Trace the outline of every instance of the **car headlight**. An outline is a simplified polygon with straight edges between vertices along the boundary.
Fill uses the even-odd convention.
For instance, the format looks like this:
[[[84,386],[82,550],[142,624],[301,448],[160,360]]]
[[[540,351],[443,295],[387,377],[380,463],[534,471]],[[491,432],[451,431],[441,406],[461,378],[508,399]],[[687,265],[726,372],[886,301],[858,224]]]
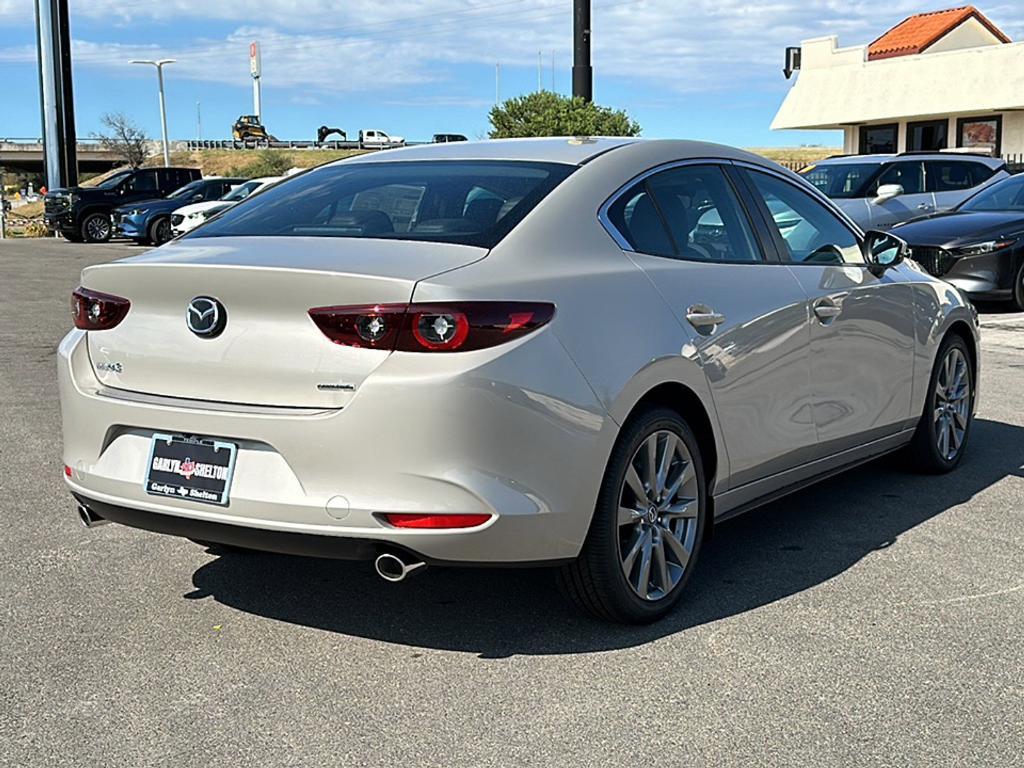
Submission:
[[[136,208],[128,210],[128,215],[135,216],[143,215],[147,213],[149,209],[141,208]]]
[[[973,244],[952,249],[950,252],[957,256],[975,256],[988,254],[1008,247],[1013,245],[1017,242],[1017,238],[1004,238]]]

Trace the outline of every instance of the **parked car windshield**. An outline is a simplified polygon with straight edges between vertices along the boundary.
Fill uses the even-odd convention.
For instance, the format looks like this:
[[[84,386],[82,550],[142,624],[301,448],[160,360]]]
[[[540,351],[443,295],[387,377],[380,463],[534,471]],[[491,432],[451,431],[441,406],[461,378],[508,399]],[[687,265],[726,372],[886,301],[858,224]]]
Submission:
[[[343,163],[303,174],[241,202],[186,237],[280,236],[343,237],[429,241],[492,247],[552,190],[574,170],[574,166],[549,163],[509,161],[446,161]]]
[[[132,175],[132,171],[123,171],[113,175],[96,185],[96,188],[101,189],[111,189],[115,188],[128,177]]]
[[[1014,176],[998,182],[974,195],[959,206],[956,210],[965,211],[1024,211],[1024,176]]]
[[[241,184],[235,187],[219,200],[226,201],[236,202],[246,198],[261,185],[261,182],[255,181],[250,181]]]
[[[801,175],[809,182],[830,198],[851,198],[862,197],[866,184],[878,170],[880,166],[876,163],[834,163],[811,166],[801,171]]]

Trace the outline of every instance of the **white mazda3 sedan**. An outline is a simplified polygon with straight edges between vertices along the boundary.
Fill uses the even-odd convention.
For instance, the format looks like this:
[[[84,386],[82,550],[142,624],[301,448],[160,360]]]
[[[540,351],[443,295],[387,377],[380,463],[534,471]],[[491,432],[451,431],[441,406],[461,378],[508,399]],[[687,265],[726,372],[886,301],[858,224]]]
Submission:
[[[426,566],[557,565],[560,585],[582,607],[607,620],[653,621],[677,603],[713,523],[899,448],[923,471],[948,472],[960,462],[970,432],[978,379],[977,316],[959,291],[903,260],[907,246],[889,233],[863,233],[825,197],[794,174],[740,150],[696,142],[555,138],[432,145],[361,156],[317,168],[262,192],[155,252],[85,269],[73,297],[75,326],[59,349],[65,476],[86,525],[110,521],[223,546],[373,561],[380,576],[396,582]]]

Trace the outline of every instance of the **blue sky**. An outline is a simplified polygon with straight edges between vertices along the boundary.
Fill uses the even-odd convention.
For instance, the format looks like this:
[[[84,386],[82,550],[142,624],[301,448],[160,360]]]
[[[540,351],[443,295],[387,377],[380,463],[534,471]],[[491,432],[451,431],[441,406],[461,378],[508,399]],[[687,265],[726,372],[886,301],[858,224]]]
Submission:
[[[160,135],[155,75],[152,68],[129,65],[131,58],[178,58],[167,70],[169,132],[175,140],[197,137],[197,103],[201,104],[203,138],[227,138],[234,118],[252,109],[252,90],[248,70],[248,41],[260,39],[263,52],[263,115],[268,128],[281,139],[313,139],[318,125],[340,126],[352,135],[361,128],[377,128],[415,140],[428,139],[433,132],[458,132],[474,138],[486,136],[488,111],[495,98],[495,62],[501,62],[501,98],[536,90],[538,51],[542,52],[542,87],[552,88],[552,51],[555,59],[554,90],[570,91],[572,0],[445,0],[354,3],[349,0],[262,0],[257,3],[214,3],[195,0],[71,0],[76,121],[80,137],[97,132],[103,112],[124,111],[154,137]],[[949,7],[952,3],[912,0],[861,2],[854,0],[593,0],[595,101],[623,109],[640,122],[645,136],[699,138],[748,147],[841,143],[837,134],[826,132],[771,132],[768,126],[789,85],[780,74],[784,47],[818,35],[839,34],[841,45],[865,44],[911,13]],[[4,97],[0,136],[40,136],[33,0],[0,0],[0,76]],[[1001,0],[979,8],[1016,40],[1024,35],[1024,7]]]

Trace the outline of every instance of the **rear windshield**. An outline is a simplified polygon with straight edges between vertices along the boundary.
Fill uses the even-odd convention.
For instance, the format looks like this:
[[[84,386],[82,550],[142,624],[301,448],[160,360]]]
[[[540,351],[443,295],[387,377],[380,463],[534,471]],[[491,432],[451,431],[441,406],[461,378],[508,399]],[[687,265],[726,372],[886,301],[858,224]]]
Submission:
[[[407,161],[401,162],[338,164],[297,176],[244,201],[190,233],[187,237],[279,236],[344,237],[429,241],[492,247],[573,170],[574,166],[548,163],[501,161]]]
[[[866,184],[877,172],[880,167],[877,163],[836,163],[824,165],[814,165],[799,172],[809,182],[830,198],[838,199],[863,197]]]

